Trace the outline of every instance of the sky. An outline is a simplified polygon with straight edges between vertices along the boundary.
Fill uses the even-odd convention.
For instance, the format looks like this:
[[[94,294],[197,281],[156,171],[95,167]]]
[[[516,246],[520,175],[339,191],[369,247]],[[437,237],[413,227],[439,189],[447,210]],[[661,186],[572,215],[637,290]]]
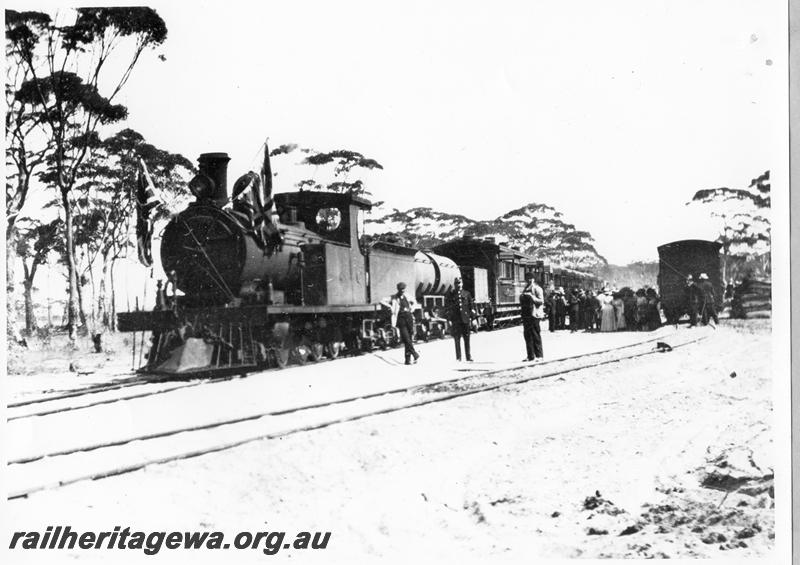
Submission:
[[[272,146],[292,142],[318,150],[353,149],[379,161],[385,169],[363,175],[374,198],[399,209],[424,206],[477,219],[490,219],[532,202],[549,204],[564,213],[565,219],[594,235],[597,250],[612,263],[657,259],[656,246],[679,238],[715,238],[715,229],[706,212],[686,204],[697,189],[721,186],[746,187],[751,179],[776,166],[787,137],[782,101],[786,94],[786,5],[775,1],[690,0],[471,2],[229,2],[151,2],[170,30],[165,44],[143,56],[119,100],[129,107],[128,126],[141,132],[151,143],[194,159],[202,152],[225,151],[231,155],[229,180],[259,165],[259,148],[267,136]],[[276,192],[287,191],[310,171],[297,154],[273,159]],[[331,178],[319,169],[317,180]]]

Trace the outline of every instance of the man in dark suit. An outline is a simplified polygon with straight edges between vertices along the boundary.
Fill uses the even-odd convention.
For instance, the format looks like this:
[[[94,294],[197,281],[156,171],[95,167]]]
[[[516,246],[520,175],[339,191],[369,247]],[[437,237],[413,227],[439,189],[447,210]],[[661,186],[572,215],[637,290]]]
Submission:
[[[700,289],[702,293],[702,321],[704,325],[708,324],[710,318],[713,318],[715,324],[719,324],[716,308],[714,288],[706,273],[701,273],[700,277]]]
[[[687,308],[690,320],[690,327],[696,327],[699,308],[702,301],[702,291],[694,281],[692,275],[688,275],[686,285],[686,296]]]
[[[526,346],[527,357],[524,361],[533,361],[543,358],[543,351],[541,335],[540,321],[544,316],[544,296],[542,288],[535,281],[532,275],[528,274],[525,276],[528,280],[527,284],[520,296],[520,310],[523,327],[523,335],[525,340]]]
[[[474,312],[474,304],[473,299],[470,293],[462,288],[461,279],[456,278],[454,282],[454,289],[447,294],[446,303],[448,318],[451,323],[451,333],[455,342],[456,360],[461,361],[461,340],[463,337],[464,345],[464,350],[467,361],[472,361],[470,349],[470,342],[471,322]]]

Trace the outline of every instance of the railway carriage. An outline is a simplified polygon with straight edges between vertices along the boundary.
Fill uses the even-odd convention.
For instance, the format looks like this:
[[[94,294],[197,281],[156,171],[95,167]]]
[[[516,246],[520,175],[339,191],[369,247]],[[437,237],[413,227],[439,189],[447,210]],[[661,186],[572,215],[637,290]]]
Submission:
[[[701,273],[706,273],[714,288],[717,310],[722,309],[723,289],[720,255],[721,243],[694,239],[671,242],[658,247],[659,261],[658,286],[663,310],[669,324],[675,324],[688,310],[686,291],[686,279],[690,274],[697,282]]]
[[[587,290],[593,290],[598,288],[601,284],[600,279],[591,273],[561,267],[557,267],[540,260],[533,260],[530,264],[528,269],[532,274],[537,283],[546,291],[555,287],[563,287],[567,289],[576,287]]]
[[[495,242],[494,238],[477,239],[468,235],[458,239],[441,244],[433,248],[436,253],[449,257],[458,264],[464,274],[464,288],[473,295],[483,325],[491,329],[499,324],[509,323],[519,319],[519,301],[520,295],[526,284],[525,277],[526,267],[530,264],[531,258],[519,250]]]

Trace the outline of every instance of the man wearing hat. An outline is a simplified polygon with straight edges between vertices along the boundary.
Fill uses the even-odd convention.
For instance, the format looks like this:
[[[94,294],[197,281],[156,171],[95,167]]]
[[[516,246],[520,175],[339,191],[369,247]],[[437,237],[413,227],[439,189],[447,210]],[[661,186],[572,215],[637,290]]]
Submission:
[[[695,282],[691,274],[687,276],[685,293],[686,295],[687,310],[688,310],[690,321],[690,327],[695,327],[697,323],[697,318],[700,304],[702,300],[702,292]]]
[[[456,361],[461,361],[461,340],[463,337],[464,345],[464,351],[467,361],[472,361],[470,347],[471,320],[474,313],[474,304],[473,299],[470,293],[462,288],[462,282],[460,278],[456,278],[454,282],[454,289],[449,292],[446,297],[446,308],[447,316],[451,324],[451,333],[455,342]]]
[[[532,274],[528,272],[526,275],[527,283],[520,296],[520,310],[523,327],[523,334],[526,345],[527,356],[525,361],[533,361],[543,358],[543,351],[541,335],[540,321],[544,316],[544,294],[542,289],[536,282]]]
[[[706,273],[701,273],[699,278],[700,280],[700,290],[702,294],[702,321],[704,325],[708,324],[710,318],[713,318],[715,324],[719,324],[716,309],[714,287]]]
[[[401,340],[405,347],[405,364],[410,366],[412,357],[415,364],[420,356],[416,351],[413,344],[414,324],[413,311],[421,308],[414,298],[406,293],[406,283],[400,281],[397,285],[398,292],[390,297],[389,303],[383,302],[383,304],[389,307],[391,311],[391,322],[393,326],[398,328]]]
[[[566,329],[566,319],[568,304],[565,291],[563,287],[558,287],[557,292],[557,299],[555,303],[556,317],[556,329],[561,330]]]

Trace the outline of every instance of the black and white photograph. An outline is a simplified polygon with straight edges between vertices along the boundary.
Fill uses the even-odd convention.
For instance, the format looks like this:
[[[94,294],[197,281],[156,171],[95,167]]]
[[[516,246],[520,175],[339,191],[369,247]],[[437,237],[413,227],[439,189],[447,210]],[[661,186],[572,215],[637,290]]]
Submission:
[[[520,563],[670,559],[788,564],[791,560],[789,205],[789,6],[776,0],[445,1],[379,2],[174,1],[78,3],[16,0],[5,4],[5,377],[2,381],[2,558],[5,563],[131,562]]]

